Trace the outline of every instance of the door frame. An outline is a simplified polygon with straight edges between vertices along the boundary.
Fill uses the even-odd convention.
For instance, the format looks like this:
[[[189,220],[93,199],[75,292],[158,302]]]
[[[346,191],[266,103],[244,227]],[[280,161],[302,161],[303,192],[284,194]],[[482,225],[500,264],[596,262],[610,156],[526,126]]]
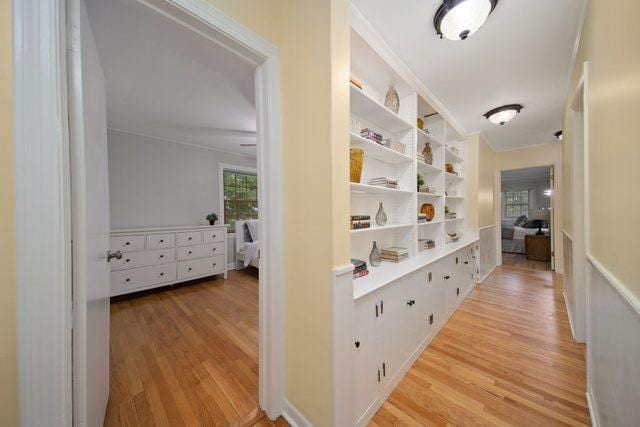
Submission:
[[[65,0],[24,0],[13,2],[13,94],[16,209],[16,281],[18,324],[19,396],[21,425],[72,425],[72,370],[71,366],[72,296],[72,275],[70,179],[66,55],[68,33],[66,29]],[[260,204],[262,208],[260,226],[261,238],[259,324],[259,404],[271,419],[281,415],[284,403],[284,288],[283,199],[280,87],[280,55],[277,47],[223,13],[206,0],[137,0],[194,30],[199,34],[255,63],[255,78],[258,137],[257,154]]]

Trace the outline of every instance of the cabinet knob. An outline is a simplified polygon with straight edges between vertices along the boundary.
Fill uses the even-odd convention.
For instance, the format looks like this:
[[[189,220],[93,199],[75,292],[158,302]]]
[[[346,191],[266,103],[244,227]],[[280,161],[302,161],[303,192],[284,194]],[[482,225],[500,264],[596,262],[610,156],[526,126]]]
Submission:
[[[159,257],[159,258],[163,258],[164,256],[162,253]]]
[[[188,253],[189,255],[192,254],[192,251],[189,251]]]
[[[466,265],[470,263],[467,261],[464,262],[465,266]]]
[[[192,237],[189,237],[188,239],[189,241],[192,240]]]
[[[161,277],[165,275],[164,274],[162,271],[160,274]]]
[[[125,262],[130,262],[130,259],[126,259]]]
[[[165,241],[162,239],[158,242],[162,243]]]
[[[130,278],[126,278],[125,281],[125,282],[129,282],[130,280]]]
[[[125,246],[131,245],[130,244],[130,242],[125,242]]]
[[[193,269],[190,267],[189,266],[188,271],[191,271]]]
[[[360,341],[356,341],[355,343],[355,347],[358,348],[360,347]]]
[[[214,247],[213,250],[215,252],[217,248]]]
[[[213,263],[213,267],[217,266],[216,265],[216,263]]]
[[[449,280],[450,278],[450,276],[449,275],[445,275],[444,278],[445,280]]]

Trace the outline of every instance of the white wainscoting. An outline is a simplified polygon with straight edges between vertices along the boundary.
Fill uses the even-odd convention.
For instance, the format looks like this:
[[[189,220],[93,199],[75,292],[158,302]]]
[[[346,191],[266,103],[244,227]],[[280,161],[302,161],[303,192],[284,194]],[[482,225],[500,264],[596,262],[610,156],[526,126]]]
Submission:
[[[573,279],[573,257],[572,253],[573,249],[572,240],[571,236],[563,230],[563,255],[564,253],[563,261],[564,265],[563,286],[563,294],[573,337],[576,338],[576,335],[574,327],[575,321],[575,293]]]
[[[479,228],[479,267],[478,282],[482,282],[495,268],[497,264],[497,254],[496,250],[497,246],[496,237],[496,226],[494,225]]]
[[[587,394],[594,426],[640,426],[640,302],[610,273],[592,257],[588,255],[587,270],[588,295],[587,326]]]

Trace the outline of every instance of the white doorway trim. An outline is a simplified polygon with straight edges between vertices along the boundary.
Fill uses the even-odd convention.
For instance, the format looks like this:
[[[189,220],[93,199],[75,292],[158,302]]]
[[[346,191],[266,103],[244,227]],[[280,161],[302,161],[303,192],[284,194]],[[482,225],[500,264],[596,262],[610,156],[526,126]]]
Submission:
[[[16,248],[20,419],[22,425],[38,425],[67,426],[72,424],[71,377],[71,231],[67,115],[65,0],[23,0],[13,2],[14,129],[16,204]],[[282,155],[280,113],[280,61],[278,48],[219,11],[206,0],[138,0],[189,27],[194,31],[254,62],[256,66],[255,80],[258,135],[257,155],[259,187],[261,251],[260,273],[259,404],[271,419],[281,415],[284,403],[284,313],[283,290],[284,268],[282,177]]]

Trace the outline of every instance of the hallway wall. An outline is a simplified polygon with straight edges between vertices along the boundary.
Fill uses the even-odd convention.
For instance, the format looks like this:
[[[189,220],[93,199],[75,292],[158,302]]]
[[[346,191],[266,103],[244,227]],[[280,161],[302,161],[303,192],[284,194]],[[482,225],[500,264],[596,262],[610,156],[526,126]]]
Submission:
[[[571,176],[572,135],[568,121],[571,101],[583,70],[583,63],[588,60],[587,102],[588,138],[589,195],[587,225],[590,237],[587,249],[587,340],[588,388],[593,413],[601,425],[640,425],[640,366],[637,362],[640,358],[640,271],[637,267],[637,243],[640,238],[640,229],[635,226],[637,213],[640,209],[637,184],[640,180],[640,147],[637,143],[638,128],[637,123],[640,112],[640,46],[637,35],[637,19],[640,14],[640,3],[636,0],[590,0],[587,6],[586,15],[565,112],[563,151],[567,176]],[[573,234],[570,197],[565,198],[564,227]],[[572,191],[572,183],[567,179],[563,189],[568,196]]]

